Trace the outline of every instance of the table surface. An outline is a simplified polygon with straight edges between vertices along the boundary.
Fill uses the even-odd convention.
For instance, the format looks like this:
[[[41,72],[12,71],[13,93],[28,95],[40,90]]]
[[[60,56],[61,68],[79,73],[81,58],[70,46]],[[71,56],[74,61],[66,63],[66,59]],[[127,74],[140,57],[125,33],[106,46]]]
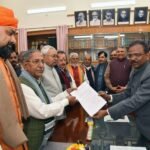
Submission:
[[[51,136],[50,141],[59,142],[67,142],[74,143],[80,140],[84,142],[85,142],[87,131],[87,127],[85,121],[86,116],[87,116],[85,112],[79,103],[77,103],[73,106],[70,106],[66,107],[65,112],[66,110],[66,118],[62,120],[59,120],[56,125],[54,129],[54,131],[52,137]]]
[[[133,117],[130,117],[130,122],[104,122],[104,120],[103,119],[95,121],[95,127],[93,132],[93,136],[92,140],[91,145],[92,150],[110,150],[110,145],[130,146],[135,146],[137,142],[139,135],[139,133],[136,127],[135,121]]]
[[[56,142],[48,142],[48,144],[45,148],[44,150],[66,150],[66,149],[71,143]],[[144,147],[138,147],[124,146],[117,146],[111,145],[110,148],[110,150],[146,150],[146,148]],[[102,148],[98,149],[101,150],[101,149]],[[104,148],[103,150],[105,150]]]
[[[48,144],[45,148],[44,150],[66,150],[66,149],[71,143],[55,142],[48,142]]]
[[[94,120],[95,124],[93,132],[92,141],[90,142],[91,148],[91,150],[110,150],[110,145],[130,146],[135,146],[139,136],[139,133],[136,127],[134,119],[131,117],[129,118],[130,122],[129,123],[123,122],[104,122],[104,119]],[[72,142],[71,143],[63,142],[65,143],[58,141],[59,142],[54,141],[56,142],[50,142],[45,150],[66,150],[66,146],[67,148]]]

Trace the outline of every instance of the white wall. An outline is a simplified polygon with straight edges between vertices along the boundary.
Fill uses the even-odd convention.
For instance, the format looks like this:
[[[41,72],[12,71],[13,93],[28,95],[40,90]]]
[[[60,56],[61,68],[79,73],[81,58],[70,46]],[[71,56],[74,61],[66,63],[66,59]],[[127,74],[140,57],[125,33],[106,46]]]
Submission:
[[[73,25],[74,27],[74,16],[68,17],[66,16],[69,14],[74,14],[74,11],[83,10],[89,10],[93,8],[90,8],[90,3],[92,2],[96,2],[101,0],[5,0],[0,0],[0,4],[4,6],[6,6],[13,9],[14,10],[16,15],[19,20],[19,27],[28,28],[33,28],[50,27],[54,27],[54,26],[67,24],[68,25]],[[58,5],[66,5],[67,7],[67,11],[64,12],[50,13],[37,14],[29,15],[26,13],[27,9],[37,8],[46,7],[51,7],[56,6]],[[135,0],[137,1],[136,5],[132,6],[124,6],[119,8],[130,7],[133,11],[134,7],[143,6],[148,6],[150,9],[150,0]],[[100,1],[108,1],[114,1],[112,0],[102,0]],[[113,8],[115,7],[110,7]],[[98,8],[101,9],[103,8]]]

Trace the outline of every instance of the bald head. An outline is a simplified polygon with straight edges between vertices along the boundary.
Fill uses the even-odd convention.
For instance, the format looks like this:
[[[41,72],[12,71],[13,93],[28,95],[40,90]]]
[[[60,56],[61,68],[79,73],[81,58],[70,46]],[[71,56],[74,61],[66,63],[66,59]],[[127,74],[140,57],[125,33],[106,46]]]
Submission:
[[[86,67],[90,67],[92,62],[92,58],[91,58],[90,54],[86,54],[84,57],[84,62],[83,62]]]
[[[124,48],[118,48],[117,51],[117,58],[120,60],[125,59],[127,55],[126,49]]]

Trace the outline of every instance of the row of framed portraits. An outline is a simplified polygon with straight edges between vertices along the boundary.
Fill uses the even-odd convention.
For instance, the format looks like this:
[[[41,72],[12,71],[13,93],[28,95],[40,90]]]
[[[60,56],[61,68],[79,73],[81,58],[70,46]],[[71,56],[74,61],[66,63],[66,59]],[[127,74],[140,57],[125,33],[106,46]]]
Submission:
[[[88,14],[89,18],[87,18],[87,11],[76,11],[74,12],[75,20],[75,25],[76,27],[80,27],[87,26],[89,20],[89,26],[93,26],[108,25],[115,25],[116,16],[115,13],[115,9],[105,9],[103,10],[89,10]],[[136,7],[134,11],[134,24],[146,24],[147,22],[148,11],[148,7]],[[126,24],[130,24],[130,20],[131,12],[130,8],[119,8],[117,11],[117,24],[120,25]]]

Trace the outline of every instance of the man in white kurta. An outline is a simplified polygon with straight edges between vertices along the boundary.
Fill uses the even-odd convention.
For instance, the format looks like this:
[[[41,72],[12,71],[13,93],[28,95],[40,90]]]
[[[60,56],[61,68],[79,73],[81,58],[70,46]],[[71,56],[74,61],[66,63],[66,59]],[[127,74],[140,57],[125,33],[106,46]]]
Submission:
[[[24,69],[20,76],[21,84],[25,97],[30,115],[30,120],[24,123],[25,132],[29,140],[28,145],[29,149],[38,149],[46,145],[47,141],[49,137],[52,133],[53,127],[55,124],[55,117],[61,115],[64,109],[64,107],[75,102],[75,97],[65,95],[65,93],[63,93],[59,95],[54,98],[52,98],[48,96],[40,79],[44,70],[44,64],[43,55],[37,50],[33,50],[35,51],[29,51],[24,54],[24,65],[23,63]],[[42,127],[37,125],[38,121],[41,124],[43,124]],[[34,123],[34,131],[31,130],[31,129]],[[38,130],[42,130],[41,132]]]
[[[45,69],[41,79],[43,83],[48,95],[52,97],[53,97],[62,92],[63,92],[63,90],[59,76],[55,68],[55,66],[57,63],[57,52],[55,48],[49,45],[44,46],[41,50],[42,54],[44,55]]]

